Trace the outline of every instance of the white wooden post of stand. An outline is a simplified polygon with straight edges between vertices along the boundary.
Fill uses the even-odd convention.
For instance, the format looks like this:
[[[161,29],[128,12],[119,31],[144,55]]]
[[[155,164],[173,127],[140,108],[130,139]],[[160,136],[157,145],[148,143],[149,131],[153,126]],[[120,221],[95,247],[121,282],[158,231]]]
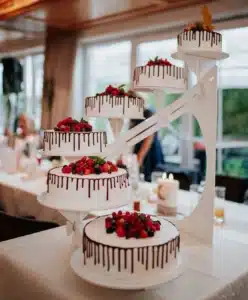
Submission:
[[[166,126],[171,122],[186,113],[192,113],[199,122],[206,147],[207,166],[206,175],[206,185],[200,202],[197,207],[191,215],[183,220],[178,222],[177,224],[181,230],[186,232],[205,243],[212,244],[213,228],[213,205],[215,193],[215,158],[217,115],[217,69],[215,65],[215,60],[204,60],[203,64],[200,57],[199,61],[196,56],[191,58],[186,62],[192,70],[196,72],[198,78],[198,82],[194,87],[187,91],[176,101],[162,109],[153,116],[127,132],[126,134],[118,138],[115,142],[107,147],[106,152],[106,156],[110,158],[115,153],[121,153],[125,147],[131,147],[153,133]]]

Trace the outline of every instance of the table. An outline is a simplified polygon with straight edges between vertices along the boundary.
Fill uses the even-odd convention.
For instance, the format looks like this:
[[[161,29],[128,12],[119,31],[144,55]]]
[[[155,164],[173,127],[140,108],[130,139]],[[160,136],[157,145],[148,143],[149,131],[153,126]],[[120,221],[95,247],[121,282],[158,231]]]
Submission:
[[[25,179],[23,173],[8,174],[8,173],[0,171],[0,201],[3,205],[6,212],[11,215],[16,216],[34,216],[37,220],[48,221],[52,221],[57,223],[61,225],[65,225],[65,218],[57,211],[43,206],[39,204],[36,197],[46,190],[46,176],[44,175],[34,179]]]
[[[88,284],[74,274],[69,265],[71,249],[71,238],[65,235],[65,228],[61,227],[36,234],[0,243],[0,269],[4,271],[4,276],[1,276],[0,287],[0,299],[34,299],[38,300],[49,299],[63,300],[67,299],[80,300],[116,299],[123,300],[170,300],[228,300],[232,299],[247,300],[248,284],[248,264],[246,259],[248,251],[248,206],[230,202],[226,202],[226,225],[215,227],[213,247],[201,244],[182,232],[182,254],[185,264],[185,272],[177,279],[153,290],[141,291],[118,291],[101,288]],[[192,196],[189,192],[180,192],[184,194],[184,199],[187,203]]]

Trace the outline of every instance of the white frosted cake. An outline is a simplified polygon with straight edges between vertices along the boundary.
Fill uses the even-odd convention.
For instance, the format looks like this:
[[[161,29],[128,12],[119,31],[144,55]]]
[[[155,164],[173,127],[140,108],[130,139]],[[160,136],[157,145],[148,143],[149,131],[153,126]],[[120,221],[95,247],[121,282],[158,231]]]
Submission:
[[[85,112],[87,117],[97,117],[118,118],[143,119],[144,105],[144,101],[141,97],[136,97],[124,91],[123,88],[115,88],[110,85],[106,88],[105,92],[92,97],[87,97],[85,100]]]
[[[200,51],[203,52],[222,52],[222,35],[212,30],[215,28],[212,24],[212,17],[207,7],[205,5],[202,10],[202,21],[191,24],[186,28],[185,27],[184,32],[180,33],[177,37],[178,51],[186,53],[192,53]]]
[[[142,90],[143,89],[164,89],[166,88],[174,90],[174,89],[179,90],[185,90],[185,83],[184,68],[178,67],[171,64],[168,60],[160,59],[157,56],[154,60],[150,60],[145,66],[136,67],[134,71],[133,81],[134,83],[134,88]]]
[[[106,132],[100,132],[92,131],[92,126],[86,121],[82,119],[78,121],[69,117],[57,123],[56,127],[52,130],[45,130],[44,135],[43,144],[44,154],[48,156],[63,156],[80,157],[83,155],[99,155],[105,150],[107,143],[107,139]]]
[[[106,162],[102,159],[97,157],[84,157],[80,160],[63,167],[52,168],[48,173],[47,180],[47,190],[46,201],[51,207],[55,207],[58,209],[79,210],[83,211],[107,209],[114,207],[119,207],[128,204],[130,200],[130,190],[127,171],[123,168],[119,168],[110,162]]]
[[[102,153],[105,149],[107,144],[107,139],[106,132],[64,132],[52,130],[46,130],[44,133],[44,154],[48,156],[73,156],[92,155],[98,155]]]
[[[216,32],[202,31],[194,31],[191,30],[180,33],[177,37],[178,45],[178,51],[182,52],[189,53],[197,51],[207,51],[222,52],[222,36],[221,34]]]
[[[158,276],[174,265],[177,263],[178,256],[180,249],[180,236],[179,232],[175,226],[164,218],[152,217],[134,213],[136,217],[128,212],[117,212],[115,216],[101,217],[87,223],[83,229],[82,236],[83,234],[82,242],[83,262],[84,266],[91,271],[105,273],[105,275],[109,272],[114,274],[129,275],[141,278],[147,276]],[[128,220],[128,218],[135,218],[139,221]]]

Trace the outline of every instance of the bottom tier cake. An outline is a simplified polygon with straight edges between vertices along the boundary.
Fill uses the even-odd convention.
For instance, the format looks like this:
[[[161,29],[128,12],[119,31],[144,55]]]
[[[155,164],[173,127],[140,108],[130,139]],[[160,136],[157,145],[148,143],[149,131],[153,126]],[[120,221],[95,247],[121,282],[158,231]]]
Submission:
[[[179,232],[175,226],[164,218],[157,218],[134,213],[118,213],[113,216],[101,217],[87,223],[83,229],[82,236],[83,265],[87,266],[87,270],[95,270],[95,272],[116,273],[124,273],[134,276],[156,275],[166,271],[166,268],[170,268],[171,264],[175,265],[180,249],[180,236]]]

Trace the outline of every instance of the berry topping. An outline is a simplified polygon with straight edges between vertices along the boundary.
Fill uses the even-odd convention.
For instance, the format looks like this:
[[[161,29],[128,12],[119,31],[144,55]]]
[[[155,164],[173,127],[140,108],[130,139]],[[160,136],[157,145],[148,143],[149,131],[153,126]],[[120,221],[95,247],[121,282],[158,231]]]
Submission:
[[[119,213],[113,212],[111,218],[109,215],[105,220],[105,225],[106,233],[111,233],[116,232],[118,237],[126,237],[126,239],[133,238],[144,238],[153,237],[156,231],[160,231],[160,222],[152,220],[149,215],[134,213],[118,211]]]
[[[166,59],[159,58],[158,56],[153,59],[150,59],[146,65],[149,66],[155,66],[153,65],[162,66],[172,66],[172,64]]]
[[[111,85],[110,85],[106,87],[104,92],[100,93],[97,93],[96,96],[102,96],[106,95],[115,96],[127,96],[131,98],[136,98],[133,95],[132,91],[125,92],[125,84],[122,85],[118,86],[119,87],[115,87]]]
[[[55,131],[70,132],[91,132],[92,130],[92,126],[86,121],[83,118],[79,121],[76,120],[69,117],[57,123],[56,127],[54,129]]]
[[[62,169],[62,173],[67,174],[71,174],[86,175],[95,174],[118,172],[118,167],[111,162],[107,162],[103,159],[99,157],[95,156],[89,157],[83,156],[81,159],[74,163],[70,163],[69,165],[65,165]]]

